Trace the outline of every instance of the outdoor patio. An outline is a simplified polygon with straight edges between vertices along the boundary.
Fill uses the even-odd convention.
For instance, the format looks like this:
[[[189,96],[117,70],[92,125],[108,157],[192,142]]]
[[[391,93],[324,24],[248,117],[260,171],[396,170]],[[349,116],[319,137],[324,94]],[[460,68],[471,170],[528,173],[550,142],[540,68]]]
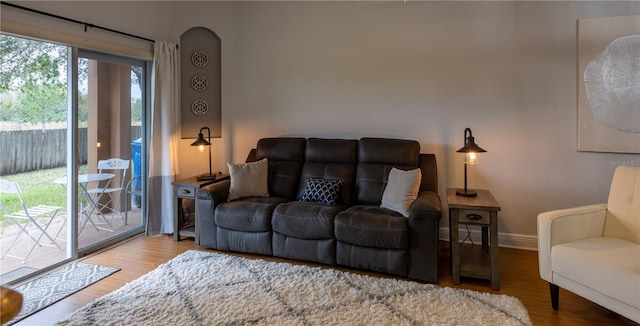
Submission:
[[[53,237],[60,230],[56,242],[62,249],[55,248],[47,238],[43,237],[40,241],[43,245],[35,247],[24,263],[22,259],[6,256],[0,260],[0,285],[12,280],[51,265],[66,258],[67,234],[67,228],[64,222],[66,216],[61,212],[50,224],[47,233]],[[93,244],[128,231],[142,225],[141,210],[134,205],[128,213],[128,222],[125,226],[124,212],[116,216],[104,215],[110,220],[113,227],[113,232],[102,228],[110,229],[107,224],[97,224],[98,229],[88,222],[81,232],[78,239],[80,248]],[[20,229],[14,224],[3,227],[0,237],[0,252],[3,256]],[[24,257],[34,241],[23,233],[14,247],[9,250],[9,255]],[[36,228],[32,227],[35,237],[39,235]],[[96,216],[92,215],[92,220],[97,221]],[[47,224],[39,221],[41,225]],[[79,225],[82,225],[82,218]]]

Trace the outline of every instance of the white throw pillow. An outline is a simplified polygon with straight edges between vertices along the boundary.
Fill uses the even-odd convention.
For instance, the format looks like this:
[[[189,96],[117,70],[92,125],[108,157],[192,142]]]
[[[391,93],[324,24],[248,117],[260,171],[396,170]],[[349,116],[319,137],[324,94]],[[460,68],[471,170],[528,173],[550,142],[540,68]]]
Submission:
[[[409,211],[411,206],[418,196],[421,180],[421,170],[418,168],[408,171],[404,171],[393,167],[389,174],[388,182],[384,191],[380,207],[386,208],[401,213],[404,217],[409,217]]]
[[[230,176],[230,188],[228,196],[228,201],[244,197],[269,197],[267,180],[268,178],[268,163],[267,158],[265,158],[256,162],[246,163],[240,163],[236,164],[232,163],[227,163]]]

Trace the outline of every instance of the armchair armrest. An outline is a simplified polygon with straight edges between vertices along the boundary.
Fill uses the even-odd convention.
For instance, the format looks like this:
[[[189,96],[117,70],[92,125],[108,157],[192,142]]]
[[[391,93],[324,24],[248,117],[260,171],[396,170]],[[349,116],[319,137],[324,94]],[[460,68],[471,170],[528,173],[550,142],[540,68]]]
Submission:
[[[551,248],[555,245],[593,237],[601,237],[603,234],[604,226],[607,210],[607,204],[597,204],[540,213],[537,218],[538,238],[538,250],[540,274],[542,278],[550,282],[552,273],[551,260]]]
[[[196,196],[196,218],[198,222],[198,228],[200,244],[202,246],[210,248],[217,249],[217,239],[216,234],[217,232],[214,215],[215,209],[217,205],[226,201],[229,192],[230,184],[230,180],[224,180],[199,189]]]
[[[410,238],[409,248],[410,260],[408,277],[429,282],[437,282],[438,240],[439,242],[439,224],[442,214],[442,206],[440,197],[436,192],[430,191],[424,191],[419,193],[410,210],[410,214],[408,220]]]

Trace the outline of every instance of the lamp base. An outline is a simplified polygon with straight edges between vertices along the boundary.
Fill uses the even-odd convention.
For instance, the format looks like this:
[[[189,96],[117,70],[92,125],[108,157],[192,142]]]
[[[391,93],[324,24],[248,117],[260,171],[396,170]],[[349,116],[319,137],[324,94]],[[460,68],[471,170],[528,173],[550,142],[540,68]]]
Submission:
[[[200,181],[209,180],[214,180],[217,178],[217,174],[215,173],[211,174],[205,173],[207,174],[203,174],[196,177],[196,180]]]
[[[475,191],[460,189],[459,188],[456,192],[457,197],[458,196],[469,197],[475,197],[477,196],[477,192]]]

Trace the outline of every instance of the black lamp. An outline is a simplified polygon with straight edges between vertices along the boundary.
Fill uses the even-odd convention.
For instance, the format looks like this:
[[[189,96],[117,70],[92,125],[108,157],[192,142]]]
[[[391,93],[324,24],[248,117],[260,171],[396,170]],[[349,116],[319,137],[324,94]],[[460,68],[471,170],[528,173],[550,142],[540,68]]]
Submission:
[[[210,129],[207,127],[202,127],[199,131],[197,139],[190,146],[199,146],[201,153],[204,149],[204,146],[208,146],[209,156],[209,173],[200,175],[196,177],[198,181],[203,180],[211,180],[216,178],[216,175],[212,173],[211,149],[211,145],[210,138],[211,140]],[[203,132],[206,128],[208,135],[208,140],[203,137]]]
[[[478,195],[475,191],[471,191],[467,189],[467,164],[475,164],[478,162],[478,158],[477,153],[487,152],[478,146],[475,142],[470,128],[465,128],[464,134],[465,142],[464,147],[456,151],[461,153],[465,153],[464,170],[464,189],[462,190],[460,189],[456,191],[456,195],[461,196],[470,197],[474,197]]]

